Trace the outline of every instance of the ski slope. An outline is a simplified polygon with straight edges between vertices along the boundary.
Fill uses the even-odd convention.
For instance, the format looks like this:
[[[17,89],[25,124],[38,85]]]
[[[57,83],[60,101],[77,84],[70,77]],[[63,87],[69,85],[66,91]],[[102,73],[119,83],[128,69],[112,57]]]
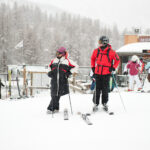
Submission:
[[[114,92],[110,93],[109,98],[110,98],[109,105],[110,110],[114,111],[115,115],[111,116],[101,110],[96,113],[91,115],[89,118],[93,124],[90,126],[85,123],[77,113],[79,112],[86,113],[90,113],[93,105],[92,100],[92,94],[85,94],[71,93],[71,99],[73,110],[73,115],[71,115],[70,110],[69,99],[68,95],[62,97],[60,101],[60,113],[52,115],[50,114],[46,114],[46,109],[48,105],[50,100],[50,96],[49,91],[38,94],[33,98],[17,100],[0,100],[0,150],[69,150],[129,150],[150,150],[150,93],[121,92],[122,97],[127,111],[125,112],[118,92]],[[69,113],[69,120],[63,120],[63,110],[68,107]]]

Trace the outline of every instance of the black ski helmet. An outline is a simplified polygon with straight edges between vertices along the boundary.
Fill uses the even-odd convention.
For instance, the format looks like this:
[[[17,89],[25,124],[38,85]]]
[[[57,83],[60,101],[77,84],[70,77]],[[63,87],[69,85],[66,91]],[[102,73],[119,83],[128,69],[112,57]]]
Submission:
[[[106,36],[101,36],[99,40],[101,43],[105,45],[109,43],[109,38]]]
[[[143,61],[143,59],[144,58],[140,57],[140,60]]]

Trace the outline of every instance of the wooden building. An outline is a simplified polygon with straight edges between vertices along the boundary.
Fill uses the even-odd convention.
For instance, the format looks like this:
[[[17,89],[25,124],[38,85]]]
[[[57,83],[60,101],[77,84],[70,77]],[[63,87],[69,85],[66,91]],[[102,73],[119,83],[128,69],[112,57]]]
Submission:
[[[126,63],[130,60],[133,55],[137,55],[140,59],[141,57],[146,61],[150,61],[150,35],[138,35],[134,34],[136,35],[125,35],[124,38],[124,46],[121,47],[117,50],[115,51],[117,52],[119,56],[121,61],[119,70],[119,74],[122,74],[123,72],[124,67]]]

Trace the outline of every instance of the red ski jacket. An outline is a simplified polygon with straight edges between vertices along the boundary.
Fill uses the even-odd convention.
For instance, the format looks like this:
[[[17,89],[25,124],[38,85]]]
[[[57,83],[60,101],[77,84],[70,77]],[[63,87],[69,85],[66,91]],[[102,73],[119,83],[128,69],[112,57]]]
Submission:
[[[112,67],[116,69],[118,67],[119,63],[120,62],[119,57],[115,51],[110,47],[112,46],[108,44],[108,45],[103,51],[100,46],[99,48],[98,48],[94,50],[92,55],[91,58],[91,68],[95,67],[95,74],[104,75],[111,74],[111,72],[109,70],[110,67]]]

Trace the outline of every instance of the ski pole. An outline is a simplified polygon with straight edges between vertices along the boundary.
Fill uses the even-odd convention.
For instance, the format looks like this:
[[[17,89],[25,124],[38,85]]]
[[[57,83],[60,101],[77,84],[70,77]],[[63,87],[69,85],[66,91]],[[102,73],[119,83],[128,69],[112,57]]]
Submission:
[[[94,93],[95,99],[94,97],[95,103],[96,105],[96,85],[97,87],[96,83],[96,79],[94,77],[95,82],[94,80],[95,84],[95,89]]]
[[[73,113],[71,101],[70,92],[69,93],[69,99],[70,105],[71,113],[73,116]]]
[[[142,87],[143,89],[147,75],[144,74],[144,77]]]
[[[54,118],[54,103],[53,105],[54,101],[53,103],[54,99],[52,97],[52,118]]]
[[[126,110],[122,97],[120,93],[120,91],[116,82],[116,80],[113,73],[112,72],[112,76],[116,86],[121,100],[121,101],[124,108],[125,113],[126,111]]]
[[[7,98],[7,81],[5,81],[5,85],[6,91],[6,100]]]
[[[73,114],[72,105],[71,101],[70,92],[69,81],[67,79],[68,84],[68,88],[69,94],[68,93],[70,106],[72,116]]]

